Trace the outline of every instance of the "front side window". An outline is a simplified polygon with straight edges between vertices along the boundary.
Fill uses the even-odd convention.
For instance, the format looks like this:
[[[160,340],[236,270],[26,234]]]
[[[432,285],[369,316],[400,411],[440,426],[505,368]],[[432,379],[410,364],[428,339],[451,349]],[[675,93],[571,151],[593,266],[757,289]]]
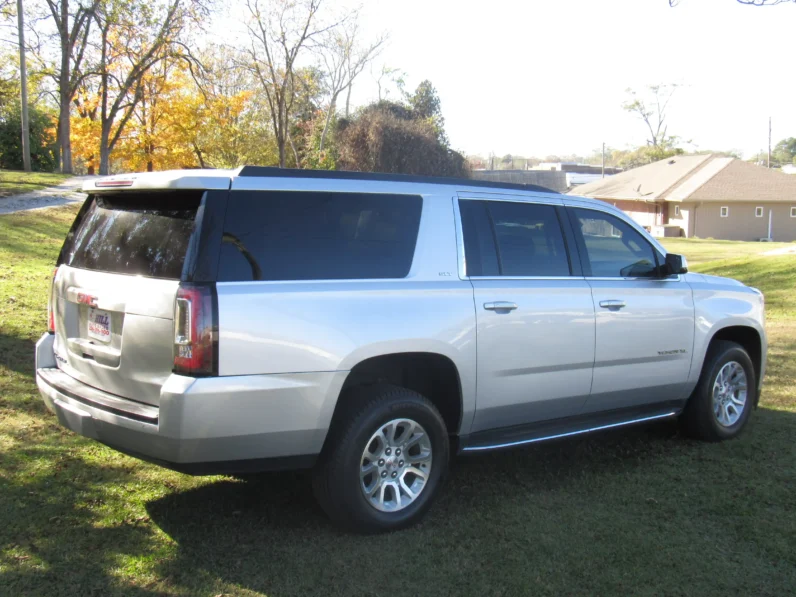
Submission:
[[[762,207],[756,207],[755,210],[755,216],[758,217],[763,217],[764,213],[764,208]]]
[[[649,242],[631,226],[615,216],[594,210],[573,208],[572,213],[574,217],[573,224],[580,239],[581,251],[586,257],[584,266],[591,277],[657,277],[658,273],[655,251]]]
[[[554,206],[521,202],[461,200],[460,205],[464,230],[465,252],[468,275],[481,276],[546,277],[562,277],[571,275],[568,255],[560,222]]]
[[[724,206],[720,207],[720,217],[728,217],[729,209],[727,206]]]
[[[677,205],[675,205],[674,212],[676,217],[679,217],[680,215],[680,207]]]
[[[219,281],[279,281],[302,280],[378,279],[402,278],[407,276],[412,265],[422,208],[422,197],[413,195],[279,191],[242,191],[231,193],[227,207],[218,276]]]

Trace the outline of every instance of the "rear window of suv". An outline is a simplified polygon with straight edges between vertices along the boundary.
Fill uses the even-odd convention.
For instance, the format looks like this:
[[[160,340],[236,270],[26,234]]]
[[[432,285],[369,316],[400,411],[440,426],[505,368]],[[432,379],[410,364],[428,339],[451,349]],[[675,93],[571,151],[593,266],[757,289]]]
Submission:
[[[413,195],[282,191],[239,191],[229,194],[218,274],[218,281],[269,281],[402,278],[407,276],[412,264],[422,208],[422,197]]]
[[[58,262],[72,267],[105,272],[180,280],[203,191],[181,191],[137,192],[127,191],[108,195],[96,195],[88,198],[65,242]]]

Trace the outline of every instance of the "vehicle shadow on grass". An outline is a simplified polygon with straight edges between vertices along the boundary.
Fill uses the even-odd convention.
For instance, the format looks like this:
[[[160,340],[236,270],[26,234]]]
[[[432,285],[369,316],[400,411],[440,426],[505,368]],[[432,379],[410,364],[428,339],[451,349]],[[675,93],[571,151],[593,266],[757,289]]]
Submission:
[[[100,467],[84,458],[90,442],[63,431],[49,420],[29,420],[25,429],[4,433],[12,448],[1,451],[2,473],[0,477],[0,595],[59,595],[92,596],[123,595],[146,597],[162,594],[148,588],[132,586],[113,573],[126,558],[147,558],[152,546],[154,530],[136,515],[122,510],[112,522],[99,523],[97,510],[110,505],[108,490],[112,487],[117,492],[132,482],[131,470],[141,465],[105,465]]]
[[[35,372],[35,347],[36,341],[32,339],[7,334],[0,332],[0,366],[4,366],[9,369],[21,375],[29,377],[32,379]]]
[[[419,526],[395,534],[364,537],[343,533],[332,526],[312,498],[306,473],[273,473],[248,481],[226,480],[151,501],[145,506],[152,520],[179,545],[176,558],[163,562],[158,572],[190,593],[200,589],[196,579],[213,577],[228,585],[275,596],[318,594],[400,594],[410,576],[418,589],[411,594],[513,594],[534,591],[550,594],[613,591],[634,592],[661,580],[655,566],[671,566],[672,555],[658,545],[683,551],[676,556],[697,561],[709,546],[732,540],[704,517],[691,520],[691,510],[678,505],[681,494],[704,498],[708,513],[726,509],[725,497],[714,498],[710,478],[726,476],[729,445],[752,463],[767,438],[752,429],[751,438],[723,444],[703,444],[679,437],[675,425],[666,423],[512,451],[456,459],[446,486],[429,515]],[[761,424],[766,427],[777,417],[777,436],[783,440],[796,430],[796,415],[770,410]],[[689,592],[687,568],[670,589]],[[666,527],[660,536],[642,534],[635,526]],[[706,593],[719,594],[727,588],[714,583]],[[659,501],[672,510],[663,519]],[[776,457],[783,465],[789,455],[781,453]],[[796,580],[793,566],[784,572]]]

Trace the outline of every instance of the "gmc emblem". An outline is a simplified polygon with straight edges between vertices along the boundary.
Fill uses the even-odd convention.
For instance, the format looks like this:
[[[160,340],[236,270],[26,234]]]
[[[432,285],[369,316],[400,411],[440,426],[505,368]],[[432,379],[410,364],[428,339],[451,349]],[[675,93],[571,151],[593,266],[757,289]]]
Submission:
[[[77,298],[77,302],[81,304],[85,304],[91,307],[96,307],[98,298],[94,296],[82,293],[78,293]]]

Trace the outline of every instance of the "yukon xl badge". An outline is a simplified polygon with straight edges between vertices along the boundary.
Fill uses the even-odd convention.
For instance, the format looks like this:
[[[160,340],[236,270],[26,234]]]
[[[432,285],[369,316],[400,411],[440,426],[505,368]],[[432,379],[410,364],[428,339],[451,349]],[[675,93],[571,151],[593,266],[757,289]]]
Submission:
[[[687,351],[684,349],[675,349],[677,350],[657,351],[660,356],[672,355],[677,354],[687,354]]]

